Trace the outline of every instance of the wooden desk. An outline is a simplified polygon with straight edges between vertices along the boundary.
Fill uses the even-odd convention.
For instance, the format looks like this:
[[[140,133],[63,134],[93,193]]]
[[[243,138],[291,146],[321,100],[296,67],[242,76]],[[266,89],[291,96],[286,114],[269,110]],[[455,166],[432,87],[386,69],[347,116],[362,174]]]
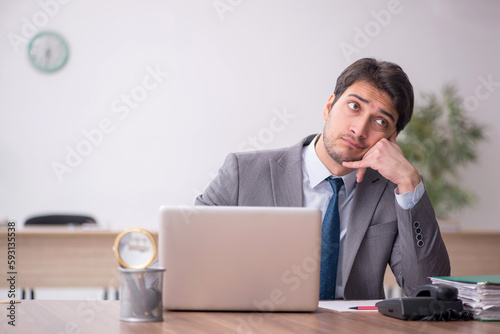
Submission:
[[[2,304],[0,308],[0,333],[7,333],[119,333],[123,334],[142,333],[221,333],[225,334],[234,333],[248,334],[253,333],[271,333],[275,334],[286,333],[334,333],[338,334],[347,333],[416,333],[463,334],[478,333],[487,334],[500,332],[500,322],[459,321],[449,322],[429,322],[405,321],[385,316],[377,312],[342,313],[321,309],[313,313],[252,313],[230,312],[164,312],[164,322],[136,323],[123,322],[119,320],[120,305],[118,301],[42,301],[28,300],[16,305],[16,328],[8,325],[7,309]]]
[[[120,280],[118,269],[118,263],[112,248],[116,237],[121,231],[102,230],[98,228],[78,227],[32,226],[16,229],[16,258],[17,288],[66,287],[82,287],[119,288]],[[7,232],[5,228],[0,228],[0,273],[4,274],[9,271],[7,267]],[[0,288],[6,288],[8,283],[4,280],[0,280]]]

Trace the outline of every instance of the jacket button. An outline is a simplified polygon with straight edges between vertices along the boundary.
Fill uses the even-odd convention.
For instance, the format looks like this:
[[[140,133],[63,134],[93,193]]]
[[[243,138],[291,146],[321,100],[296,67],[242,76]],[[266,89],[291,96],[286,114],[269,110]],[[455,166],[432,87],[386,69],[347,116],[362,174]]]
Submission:
[[[417,243],[418,248],[419,247],[423,247],[424,245],[424,241],[423,240],[419,240]]]
[[[420,225],[419,221],[415,221],[413,224],[414,228],[419,228],[420,226]]]

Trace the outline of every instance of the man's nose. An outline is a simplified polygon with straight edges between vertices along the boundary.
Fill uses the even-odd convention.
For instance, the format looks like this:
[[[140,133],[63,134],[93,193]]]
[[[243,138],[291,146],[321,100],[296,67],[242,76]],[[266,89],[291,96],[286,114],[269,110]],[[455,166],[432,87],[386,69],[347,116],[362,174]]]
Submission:
[[[369,125],[370,120],[367,118],[363,117],[359,117],[359,118],[355,120],[351,123],[350,130],[351,132],[355,137],[366,138],[368,134],[370,123]]]

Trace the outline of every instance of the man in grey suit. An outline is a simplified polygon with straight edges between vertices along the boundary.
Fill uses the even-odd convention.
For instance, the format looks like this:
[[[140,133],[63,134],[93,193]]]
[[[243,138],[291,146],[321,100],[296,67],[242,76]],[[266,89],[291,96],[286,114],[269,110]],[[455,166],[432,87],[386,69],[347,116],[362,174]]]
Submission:
[[[365,57],[357,61],[344,70],[339,77],[333,94],[329,99],[323,111],[325,125],[322,133],[309,136],[290,148],[229,154],[214,180],[196,200],[196,205],[314,207],[321,209],[324,215],[333,192],[327,177],[342,178],[343,184],[338,193],[338,204],[340,223],[340,244],[334,298],[355,299],[384,299],[383,278],[388,263],[406,296],[421,285],[429,283],[428,277],[450,275],[450,264],[447,252],[441,237],[433,208],[418,172],[406,159],[396,141],[396,137],[411,119],[414,101],[413,88],[406,75],[398,65]]]

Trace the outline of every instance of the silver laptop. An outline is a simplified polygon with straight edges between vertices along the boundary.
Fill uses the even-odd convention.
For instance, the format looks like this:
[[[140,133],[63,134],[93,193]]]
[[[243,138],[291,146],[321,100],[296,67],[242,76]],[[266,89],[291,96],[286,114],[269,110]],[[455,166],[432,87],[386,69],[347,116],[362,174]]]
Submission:
[[[257,311],[313,311],[317,309],[319,296],[319,261],[321,245],[321,213],[318,209],[301,208],[248,207],[165,207],[160,208],[159,245],[159,266],[166,268],[163,286],[163,307],[172,310]]]

